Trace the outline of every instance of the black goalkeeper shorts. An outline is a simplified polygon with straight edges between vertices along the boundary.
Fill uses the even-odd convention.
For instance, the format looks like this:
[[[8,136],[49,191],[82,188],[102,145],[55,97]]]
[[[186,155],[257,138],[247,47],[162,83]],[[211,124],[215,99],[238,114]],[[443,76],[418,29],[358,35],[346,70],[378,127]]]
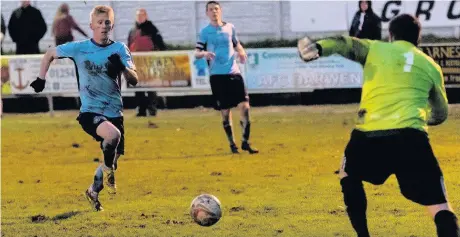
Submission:
[[[383,184],[391,174],[395,174],[399,184],[401,193],[408,199],[414,202],[424,205],[430,205],[446,203],[446,195],[442,171],[434,154],[430,145],[428,135],[420,130],[409,129],[401,129],[384,131],[364,132],[356,130],[352,132],[350,140],[345,150],[345,155],[342,167],[349,176],[377,185]]]

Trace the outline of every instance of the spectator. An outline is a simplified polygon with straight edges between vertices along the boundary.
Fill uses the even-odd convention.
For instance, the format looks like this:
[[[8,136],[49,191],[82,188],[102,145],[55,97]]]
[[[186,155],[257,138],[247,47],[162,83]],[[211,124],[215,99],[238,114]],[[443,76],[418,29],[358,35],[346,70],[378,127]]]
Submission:
[[[72,34],[72,29],[76,30],[86,37],[88,37],[86,33],[78,26],[74,19],[69,13],[69,7],[67,3],[62,3],[58,9],[55,16],[52,27],[52,33],[55,38],[55,42],[56,46],[69,42],[73,42],[74,38]]]
[[[141,8],[136,11],[136,19],[135,26],[130,30],[128,38],[128,46],[130,50],[134,52],[147,51],[162,50],[166,50],[166,46],[160,33],[156,27],[154,26],[152,22],[148,20],[148,16],[146,10]],[[144,91],[142,92],[136,92],[135,94],[138,106],[138,112],[137,116],[147,116],[147,109],[151,116],[156,116],[157,110],[157,92],[153,91],[148,91],[146,96]]]
[[[349,33],[350,36],[360,38],[362,39],[381,40],[382,36],[381,35],[382,27],[380,18],[373,12],[372,7],[372,1],[359,1],[359,10],[355,13]]]
[[[21,1],[21,7],[14,10],[10,18],[8,26],[9,33],[12,39],[16,44],[16,54],[40,54],[39,46],[39,42],[45,34],[47,30],[47,26],[41,13],[37,8],[31,6],[29,1]]]
[[[1,52],[0,54],[3,54],[3,48],[2,46],[4,37],[5,37],[6,32],[6,28],[3,16],[3,13],[1,16],[1,27],[0,44],[0,52]]]

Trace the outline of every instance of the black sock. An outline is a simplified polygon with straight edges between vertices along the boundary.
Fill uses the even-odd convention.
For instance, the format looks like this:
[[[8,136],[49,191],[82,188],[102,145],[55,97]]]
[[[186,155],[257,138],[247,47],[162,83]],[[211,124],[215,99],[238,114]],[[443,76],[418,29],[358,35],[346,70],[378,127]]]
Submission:
[[[104,143],[106,144],[103,144],[103,148],[104,160],[105,165],[109,168],[112,168],[114,159],[115,159],[116,151],[117,146],[112,145],[108,143]]]
[[[233,136],[233,132],[232,125],[229,121],[223,121],[223,127],[225,131],[227,137],[230,144],[230,145],[234,145],[235,144]]]
[[[346,206],[346,210],[352,225],[359,237],[369,237],[369,234],[366,215],[367,203],[365,192],[363,186],[362,181],[353,179],[349,177],[344,177],[340,182],[342,187],[342,191],[344,196],[344,201]]]
[[[437,228],[437,231],[438,237],[460,237],[459,227],[458,224],[458,220],[455,214],[450,211],[446,210],[443,210],[438,212],[435,216],[434,220]]]
[[[245,121],[240,121],[240,123],[242,130],[242,140],[243,142],[247,142],[249,141],[250,133],[251,122],[249,121],[243,122]]]

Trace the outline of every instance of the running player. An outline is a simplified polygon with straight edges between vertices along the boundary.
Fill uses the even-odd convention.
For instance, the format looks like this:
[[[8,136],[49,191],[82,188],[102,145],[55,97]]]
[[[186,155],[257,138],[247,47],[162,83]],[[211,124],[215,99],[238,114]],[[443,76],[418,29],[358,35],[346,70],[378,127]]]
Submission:
[[[105,185],[108,189],[110,194],[116,194],[116,186],[114,173],[117,168],[117,160],[124,152],[124,143],[123,108],[121,92],[121,73],[126,78],[127,82],[133,85],[137,84],[138,79],[129,49],[124,43],[112,41],[109,37],[114,25],[114,13],[112,8],[108,6],[96,6],[90,13],[90,27],[93,32],[93,37],[88,40],[72,42],[48,49],[42,60],[39,76],[31,85],[37,93],[42,91],[45,87],[45,76],[52,61],[59,58],[71,58],[75,63],[81,104],[80,113],[77,119],[85,132],[92,136],[99,142],[104,155],[104,162],[96,170],[93,182],[85,192],[86,197],[95,211],[103,211],[98,195]]]

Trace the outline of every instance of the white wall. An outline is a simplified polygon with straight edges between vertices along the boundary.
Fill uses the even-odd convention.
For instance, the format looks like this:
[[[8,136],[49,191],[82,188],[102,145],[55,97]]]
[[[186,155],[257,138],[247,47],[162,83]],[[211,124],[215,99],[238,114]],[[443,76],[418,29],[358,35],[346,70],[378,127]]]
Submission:
[[[94,6],[100,4],[107,4],[114,8],[116,18],[115,20],[114,39],[126,42],[128,31],[133,26],[136,8],[145,7],[153,23],[158,27],[167,43],[194,45],[199,29],[207,24],[207,18],[205,14],[205,2],[189,1],[85,1],[67,1],[71,9],[71,13],[85,31],[90,35],[89,22],[89,13]],[[280,38],[293,39],[307,34],[313,36],[325,36],[345,33],[348,31],[302,32],[292,32],[291,27],[291,3],[287,1],[222,1],[224,20],[231,22],[236,26],[240,39],[244,42],[270,38]],[[40,9],[48,25],[48,31],[40,43],[42,50],[54,43],[50,33],[51,26],[56,10],[63,1],[44,1],[34,0],[31,4]],[[459,27],[449,27],[426,28],[423,33],[433,33],[447,37],[460,35]],[[7,1],[1,0],[1,12],[7,24],[13,10],[19,6],[19,1]],[[4,49],[15,49],[8,33],[4,42]],[[84,39],[78,32],[74,32],[75,39]],[[333,5],[341,3],[329,2]],[[312,2],[312,7],[316,4]]]

